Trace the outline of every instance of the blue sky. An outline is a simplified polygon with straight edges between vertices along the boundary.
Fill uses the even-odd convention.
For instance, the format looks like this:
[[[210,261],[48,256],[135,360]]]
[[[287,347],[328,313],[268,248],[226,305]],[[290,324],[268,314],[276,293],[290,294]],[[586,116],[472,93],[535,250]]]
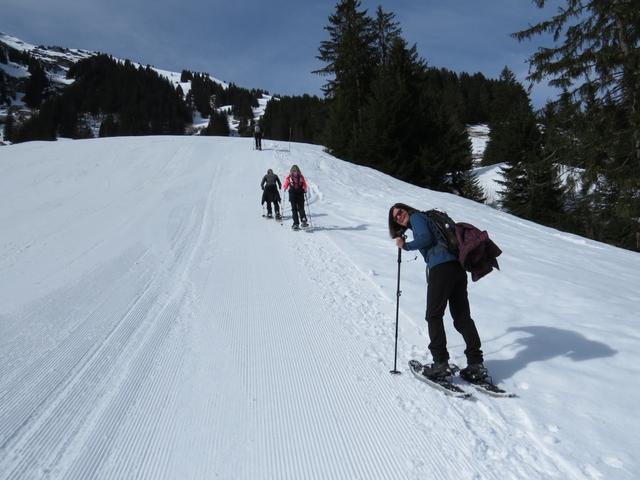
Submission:
[[[274,93],[289,95],[307,93],[320,95],[324,79],[310,72],[323,66],[316,58],[320,42],[328,37],[324,28],[328,23],[328,16],[335,10],[336,0],[3,0],[0,30],[33,44],[54,45],[95,50],[173,71],[189,70],[207,72],[220,79],[250,88],[262,88]],[[454,0],[363,0],[361,5],[373,15],[378,5],[395,14],[409,44],[417,44],[419,53],[431,66],[448,68],[455,71],[480,72],[491,78],[497,77],[505,65],[515,72],[519,79],[524,80],[528,67],[525,61],[542,41],[519,43],[508,35],[555,13],[560,0],[551,1],[544,10],[537,9],[530,0]],[[554,91],[545,85],[536,85],[532,92],[533,104],[539,108]],[[550,45],[548,38],[543,44]]]

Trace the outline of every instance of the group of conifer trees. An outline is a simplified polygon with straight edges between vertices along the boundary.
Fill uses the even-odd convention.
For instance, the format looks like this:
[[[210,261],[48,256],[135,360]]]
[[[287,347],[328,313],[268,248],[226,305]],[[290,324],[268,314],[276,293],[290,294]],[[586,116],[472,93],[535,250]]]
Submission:
[[[198,111],[203,118],[209,118],[209,123],[202,133],[206,135],[230,135],[229,120],[224,105],[239,122],[238,130],[241,135],[249,135],[254,121],[252,108],[256,107],[263,91],[243,89],[231,83],[226,89],[207,75],[183,71],[183,81],[191,81],[192,88],[185,97],[180,85],[176,87],[150,67],[137,66],[127,60],[119,61],[107,55],[96,55],[75,63],[68,71],[68,78],[74,78],[73,84],[58,90],[52,90],[43,65],[27,52],[10,51],[11,60],[28,66],[30,74],[23,86],[23,101],[35,113],[18,125],[11,114],[6,117],[4,127],[5,139],[15,142],[34,140],[52,140],[60,136],[71,138],[90,138],[97,134],[101,137],[131,135],[184,134],[186,126],[191,124],[194,112]],[[0,93],[9,97],[3,80]]]
[[[51,95],[40,103],[34,115],[15,129],[11,139],[15,142],[30,140],[52,140],[60,136],[72,138],[89,138],[94,136],[90,123],[94,117],[100,119],[99,136],[162,134],[183,134],[187,123],[191,123],[191,116],[179,90],[149,67],[136,66],[128,61],[120,62],[107,55],[97,55],[77,62],[69,69],[68,77],[74,79],[74,83],[63,89],[59,94]]]
[[[555,36],[554,44],[539,48],[529,60],[531,81],[548,81],[562,92],[558,99],[548,103],[534,119],[526,118],[502,125],[503,133],[519,140],[520,155],[513,154],[502,157],[507,164],[504,187],[503,204],[507,210],[533,220],[626,248],[640,250],[640,28],[640,10],[636,2],[625,0],[565,0],[565,5],[550,18],[512,35],[522,41],[547,32]],[[545,6],[544,0],[533,0],[540,9]]]
[[[499,203],[502,208],[521,217],[630,249],[640,249],[640,28],[640,10],[630,0],[564,0],[566,5],[552,17],[513,35],[522,41],[543,33],[554,33],[554,45],[541,48],[530,58],[530,81],[549,81],[563,93],[536,113],[525,89],[506,66],[498,79],[434,68],[418,57],[416,46],[408,46],[394,15],[379,7],[371,17],[358,0],[339,0],[326,28],[329,38],[321,43],[318,57],[325,65],[315,73],[327,76],[323,99],[314,96],[284,97],[270,101],[261,122],[265,138],[324,144],[336,156],[360,164],[370,166],[412,183],[482,201],[484,195],[475,178],[466,125],[487,122],[491,135],[483,159],[484,165],[503,164]],[[257,100],[263,91],[241,89],[232,84],[226,89],[205,75],[183,71],[183,81],[191,80],[191,90],[187,96],[149,68],[139,67],[101,55],[78,62],[68,73],[76,81],[59,94],[52,92],[41,64],[26,52],[9,49],[0,55],[0,62],[9,60],[29,66],[24,102],[39,112],[18,126],[10,114],[5,121],[5,137],[15,141],[55,138],[59,135],[80,138],[91,136],[86,115],[102,116],[99,135],[182,134],[196,110],[210,122],[202,134],[229,135],[229,123],[224,107],[230,107],[239,124],[240,135],[250,135]],[[0,74],[0,101],[14,95],[4,76]],[[539,7],[545,7],[545,0],[531,0]]]
[[[489,80],[480,75],[458,74],[442,69],[430,68],[404,40],[394,15],[379,7],[371,18],[358,0],[340,0],[329,18],[328,39],[321,43],[318,57],[326,65],[316,73],[327,76],[324,99],[295,97],[269,103],[264,119],[266,135],[284,139],[295,130],[299,131],[297,140],[323,143],[333,154],[356,163],[370,166],[415,184],[480,200],[484,197],[471,171],[473,167],[465,125],[488,122],[491,134],[483,160],[484,165],[503,164],[500,197],[500,207],[518,216],[623,247],[640,250],[640,29],[640,11],[628,0],[566,0],[566,6],[550,19],[513,35],[520,41],[544,32],[557,33],[556,46],[540,49],[530,59],[532,81],[549,81],[565,93],[536,113],[533,109],[527,91],[506,66],[497,80]],[[533,0],[538,7],[544,7],[544,0]]]
[[[191,81],[191,89],[186,97],[187,105],[194,111],[198,111],[205,118],[209,118],[209,124],[201,133],[205,135],[229,135],[230,131],[227,114],[229,111],[238,122],[238,134],[242,136],[252,135],[252,128],[254,121],[253,109],[259,106],[258,99],[267,92],[257,89],[247,89],[239,87],[232,83],[225,87],[211,79],[208,75],[196,73],[184,70],[181,76],[181,82]]]

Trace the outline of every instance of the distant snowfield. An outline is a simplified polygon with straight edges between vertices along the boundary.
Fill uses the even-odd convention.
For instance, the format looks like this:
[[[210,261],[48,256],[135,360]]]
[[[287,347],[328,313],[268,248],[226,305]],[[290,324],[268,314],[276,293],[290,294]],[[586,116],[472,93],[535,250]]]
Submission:
[[[461,198],[411,186],[375,171],[337,160],[315,146],[264,141],[264,151],[252,151],[252,139],[200,137],[140,137],[20,144],[0,149],[0,478],[103,479],[128,478],[155,479],[635,479],[639,477],[639,352],[640,255],[540,226]],[[397,253],[386,227],[388,207],[397,200],[422,208],[437,207],[489,231],[502,250],[501,270],[470,286],[471,310],[480,331],[487,365],[496,381],[520,398],[496,399],[476,393],[473,400],[451,399],[415,380],[405,366],[411,357],[427,361],[423,259],[404,253],[398,357],[400,377],[388,374],[393,366]],[[261,218],[259,181],[269,167],[282,177],[294,162],[309,179],[311,231],[291,232],[288,207],[283,224]],[[463,343],[446,318],[452,360],[464,366]]]

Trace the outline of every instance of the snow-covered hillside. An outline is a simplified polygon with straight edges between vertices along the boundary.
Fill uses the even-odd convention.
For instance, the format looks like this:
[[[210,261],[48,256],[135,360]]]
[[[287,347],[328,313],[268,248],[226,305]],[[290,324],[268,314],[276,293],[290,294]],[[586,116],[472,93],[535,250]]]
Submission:
[[[5,45],[19,51],[25,52],[42,62],[49,80],[55,90],[71,84],[75,81],[66,77],[70,67],[77,62],[98,54],[98,52],[79,49],[53,46],[35,46],[9,34],[0,32],[0,55],[4,44]],[[0,70],[14,81],[30,77],[28,66],[6,60],[6,63],[0,62]],[[180,86],[185,96],[191,89],[191,80],[181,81],[181,73],[171,71],[150,66],[150,68],[171,82],[175,87]],[[6,115],[9,110],[29,110],[22,102],[24,92],[20,89],[8,105],[3,105],[0,97],[0,121]],[[273,97],[263,93],[258,100],[259,106],[253,109],[254,118],[259,118],[263,115],[267,102]],[[202,119],[196,111],[190,131],[197,133],[208,125],[209,119]],[[219,109],[229,112],[229,125],[232,133],[237,133],[239,123],[231,113],[231,107]],[[230,85],[206,72],[206,76],[226,89]],[[139,67],[145,65],[134,62],[133,64]]]
[[[637,307],[640,302],[640,255],[546,228],[464,199],[411,186],[380,173],[332,158],[315,145],[264,143],[264,151],[253,151],[251,139],[204,137],[136,137],[18,144],[0,149],[0,479],[178,479],[611,479],[632,480],[640,475],[637,407],[640,393],[634,382],[640,373]],[[437,207],[489,231],[503,251],[500,271],[470,285],[470,301],[492,377],[519,398],[495,399],[476,393],[472,400],[451,399],[415,380],[405,367],[410,357],[426,361],[425,276],[423,259],[403,254],[398,365],[404,374],[393,376],[397,251],[385,228],[389,206],[398,200],[422,208]],[[309,179],[311,231],[291,232],[288,208],[284,224],[262,218],[260,180],[269,167],[282,176],[295,162]],[[452,361],[464,365],[462,340],[446,319]]]

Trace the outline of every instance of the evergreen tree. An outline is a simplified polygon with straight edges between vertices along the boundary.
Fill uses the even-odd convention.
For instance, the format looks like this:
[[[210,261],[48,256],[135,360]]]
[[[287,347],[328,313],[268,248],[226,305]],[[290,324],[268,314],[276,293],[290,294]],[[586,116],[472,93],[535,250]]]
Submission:
[[[379,5],[376,11],[376,16],[374,20],[375,47],[377,64],[380,66],[386,66],[388,62],[390,51],[395,40],[400,38],[401,30],[399,24],[395,19],[395,14],[383,11],[382,7]]]
[[[404,39],[398,37],[391,43],[386,64],[378,66],[377,75],[372,85],[372,91],[363,110],[364,120],[361,134],[362,144],[361,163],[368,165],[409,181],[420,183],[423,179],[421,174],[409,173],[405,164],[418,156],[423,142],[426,138],[424,128],[427,121],[424,109],[419,107],[419,99],[421,94],[424,65],[418,58],[416,47],[408,48]]]
[[[505,67],[501,73],[500,80],[494,89],[494,99],[492,103],[492,113],[489,124],[490,128],[489,141],[484,153],[482,165],[486,166],[509,161],[514,162],[518,161],[534,149],[538,141],[538,135],[535,116],[526,92],[513,73],[509,68]]]
[[[330,39],[321,42],[318,59],[326,63],[326,67],[314,72],[331,77],[323,88],[329,103],[329,111],[327,141],[330,150],[341,157],[352,159],[357,158],[360,145],[358,135],[362,128],[363,120],[363,108],[370,90],[372,74],[376,64],[375,35],[372,21],[365,10],[360,10],[360,0],[341,0],[336,6],[336,12],[329,17],[330,25],[324,28],[329,32]]]
[[[99,137],[112,137],[118,135],[118,126],[114,119],[113,115],[107,115],[101,123],[99,131]]]
[[[230,131],[227,114],[223,112],[219,112],[215,109],[211,114],[210,118],[209,123],[206,129],[202,131],[202,135],[215,136],[229,136]]]
[[[8,113],[5,121],[3,133],[3,137],[5,141],[13,141],[13,135],[15,124],[15,120],[12,113]]]
[[[39,107],[45,97],[47,90],[49,86],[49,82],[45,71],[39,61],[31,61],[29,65],[29,71],[30,75],[25,86],[25,94],[23,98],[24,103],[31,108],[35,108]]]
[[[261,121],[265,138],[280,140],[319,144],[323,143],[322,138],[326,122],[327,114],[326,102],[315,96],[304,95],[300,96],[273,98],[268,102]]]
[[[537,82],[551,76],[549,84],[570,90],[581,100],[586,100],[594,91],[599,98],[608,98],[614,104],[624,109],[629,119],[630,147],[636,167],[640,167],[640,78],[638,74],[640,66],[640,9],[636,1],[620,0],[566,0],[566,7],[561,9],[549,20],[544,21],[512,35],[520,41],[546,33],[553,33],[556,41],[564,34],[564,39],[560,44],[549,48],[540,48],[529,60],[532,70],[529,78]],[[545,0],[532,0],[539,8],[545,7]]]
[[[570,134],[578,140],[568,155],[567,163],[575,156],[582,157],[584,170],[582,199],[576,203],[581,211],[580,218],[589,236],[630,248],[637,248],[635,236],[640,230],[640,75],[640,9],[635,1],[615,0],[566,0],[566,5],[550,18],[513,35],[522,41],[544,33],[553,33],[556,45],[539,49],[529,60],[531,81],[540,81],[549,77],[549,83],[568,91],[577,101],[584,114],[580,128],[572,128]],[[544,7],[544,0],[533,0],[538,7]]]

